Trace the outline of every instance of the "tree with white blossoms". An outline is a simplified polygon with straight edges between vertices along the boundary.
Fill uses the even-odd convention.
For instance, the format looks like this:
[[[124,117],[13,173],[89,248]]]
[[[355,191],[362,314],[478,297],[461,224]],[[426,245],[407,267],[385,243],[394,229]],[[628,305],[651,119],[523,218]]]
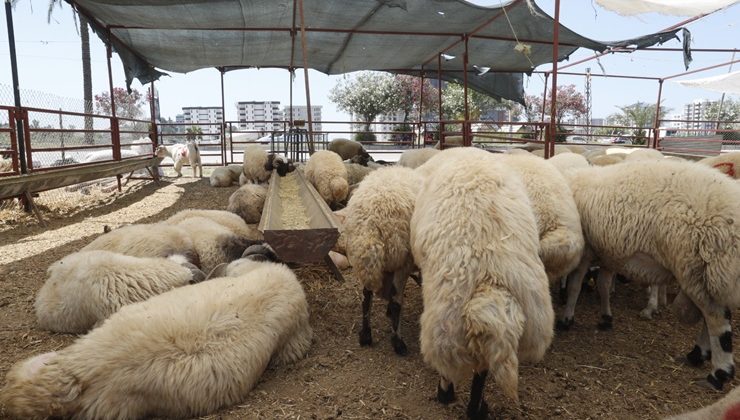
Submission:
[[[344,78],[332,88],[329,94],[329,99],[336,104],[340,110],[354,114],[365,124],[365,132],[370,132],[370,125],[379,115],[395,111],[398,103],[397,97],[398,93],[395,89],[394,77],[388,73],[370,72],[362,72],[351,78]]]

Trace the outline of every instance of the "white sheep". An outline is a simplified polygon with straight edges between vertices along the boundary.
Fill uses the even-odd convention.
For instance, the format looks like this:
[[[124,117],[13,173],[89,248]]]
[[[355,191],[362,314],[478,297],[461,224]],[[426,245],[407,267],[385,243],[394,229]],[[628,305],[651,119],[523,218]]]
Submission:
[[[399,335],[400,317],[406,280],[411,273],[416,270],[410,248],[409,235],[409,224],[413,212],[415,199],[422,180],[419,175],[409,168],[399,167],[386,167],[369,174],[359,186],[348,203],[346,208],[336,213],[341,221],[341,241],[354,274],[363,286],[362,327],[359,336],[360,344],[364,346],[373,344],[370,323],[370,312],[373,294],[379,294],[389,302],[387,312],[390,319],[393,332],[391,342],[395,352],[400,355],[407,355],[407,346]]]
[[[267,194],[267,188],[258,184],[245,184],[229,196],[227,210],[239,216],[247,223],[259,223],[261,218],[262,212]]]
[[[197,168],[200,172],[200,177],[203,177],[200,152],[196,142],[192,140],[188,140],[185,144],[175,144],[167,146],[159,146],[156,151],[156,155],[160,157],[168,157],[172,159],[174,163],[173,167],[178,177],[182,176],[181,169],[186,162],[190,165],[193,171],[193,177],[197,177]]]
[[[661,160],[646,165],[642,162],[630,162],[603,168],[590,168],[569,172],[568,177],[580,215],[587,244],[603,270],[621,273],[642,284],[665,284],[675,281],[680,288],[702,312],[706,327],[688,358],[692,363],[699,364],[708,359],[710,348],[713,371],[707,378],[709,383],[719,389],[735,374],[731,348],[730,310],[740,306],[740,289],[735,282],[740,275],[740,185],[717,171],[696,163]],[[579,279],[571,276],[569,282]]]
[[[623,153],[616,153],[612,154],[606,154],[598,155],[591,157],[587,158],[590,164],[596,166],[608,166],[620,163],[624,161],[627,155]]]
[[[699,163],[712,167],[735,179],[740,179],[740,152],[729,152],[717,156],[705,158],[699,161]]]
[[[319,194],[325,201],[328,205],[333,206],[343,201],[347,198],[349,191],[349,187],[347,170],[340,156],[333,152],[326,150],[314,152],[309,159],[305,166],[304,170],[306,178],[316,189]]]
[[[431,171],[418,196],[411,222],[411,241],[414,258],[421,270],[424,308],[421,318],[421,350],[424,360],[441,374],[437,399],[445,404],[454,399],[454,387],[474,373],[468,417],[484,418],[487,408],[482,396],[488,370],[505,395],[513,401],[517,401],[518,363],[540,361],[552,341],[554,317],[546,273],[538,255],[539,245],[536,221],[523,184],[516,173],[500,161],[484,158],[487,152],[466,148],[465,154],[444,160],[437,171]]]
[[[218,409],[241,402],[256,384],[270,362],[277,366],[294,362],[305,356],[310,347],[312,336],[305,293],[294,274],[284,265],[263,262],[242,265],[234,276],[174,289],[145,301],[124,306],[101,325],[62,350],[36,356],[16,364],[9,372],[0,399],[9,415],[20,418],[69,417],[84,419],[190,418],[215,413]]]
[[[204,280],[206,275],[179,255],[174,255],[167,258],[153,258],[133,257],[106,251],[82,251],[67,256],[51,265],[47,271],[48,278],[38,293],[34,306],[39,326],[44,329],[57,332],[74,333],[83,333],[116,312],[124,305],[144,300],[177,287]]]
[[[213,187],[228,187],[239,181],[240,173],[241,175],[243,165],[229,165],[224,167],[218,167],[214,169],[209,178],[210,185]]]
[[[569,147],[570,146],[561,145],[557,145],[557,143],[554,147],[554,155],[557,155],[563,153],[573,153]],[[534,155],[539,157],[544,158],[544,152],[545,152],[544,148],[542,149],[538,149],[531,152]]]
[[[0,173],[4,172],[8,172],[12,171],[12,161],[11,159],[0,156]]]
[[[190,217],[177,222],[175,226],[182,228],[189,234],[193,241],[194,246],[200,261],[202,270],[207,273],[221,264],[228,263],[239,258],[248,246],[253,244],[257,241],[245,235],[240,235],[209,217]]]
[[[659,151],[655,149],[649,148],[635,148],[623,159],[627,162],[632,161],[658,160],[662,160],[665,156]]]
[[[418,149],[413,149],[404,151],[399,158],[398,165],[414,169],[422,165],[432,157],[438,153],[439,153],[439,149],[429,148],[422,148]]]
[[[260,145],[254,144],[250,144],[245,147],[243,157],[243,169],[239,179],[239,184],[243,185],[247,183],[264,183],[269,180],[271,173],[271,169],[267,169],[269,162],[268,153]]]
[[[155,224],[145,224],[124,226],[103,234],[81,249],[82,251],[105,250],[135,257],[159,257],[164,258],[174,254],[182,255],[191,263],[200,269],[201,265],[196,248],[190,235],[183,228],[160,223]]]
[[[129,146],[130,150],[138,155],[146,156],[149,155],[149,156],[153,154],[153,143],[151,139],[147,136],[148,137],[141,137],[138,139],[133,141]]]
[[[229,211],[221,210],[187,209],[179,212],[165,220],[164,223],[175,225],[186,219],[197,217],[203,217],[211,220],[221,225],[230,230],[235,234],[253,240],[260,240],[264,237],[254,226],[250,226],[240,217]]]
[[[564,173],[572,169],[577,169],[589,167],[590,165],[587,159],[583,156],[579,154],[573,153],[562,153],[548,159],[547,162],[554,166],[562,173]]]

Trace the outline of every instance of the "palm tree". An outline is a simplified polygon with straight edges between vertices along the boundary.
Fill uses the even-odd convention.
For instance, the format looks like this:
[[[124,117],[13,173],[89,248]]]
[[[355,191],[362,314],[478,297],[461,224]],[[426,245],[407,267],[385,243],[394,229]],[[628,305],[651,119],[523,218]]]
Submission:
[[[75,20],[76,27],[81,38],[81,45],[82,67],[83,84],[84,114],[93,114],[93,104],[91,64],[89,28],[87,19],[79,13],[75,13],[78,20]],[[62,8],[63,0],[49,0],[49,4],[47,16],[47,22],[50,23],[52,14],[55,6]],[[84,124],[85,130],[93,130],[93,118],[86,115]],[[90,132],[86,132],[84,136],[86,144],[94,144],[94,133]]]

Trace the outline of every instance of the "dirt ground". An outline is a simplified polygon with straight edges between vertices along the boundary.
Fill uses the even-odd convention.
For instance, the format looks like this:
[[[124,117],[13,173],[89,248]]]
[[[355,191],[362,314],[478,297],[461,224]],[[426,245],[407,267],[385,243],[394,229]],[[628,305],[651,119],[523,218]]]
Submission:
[[[437,374],[424,363],[419,353],[418,321],[422,308],[420,289],[412,280],[407,286],[401,333],[409,347],[410,354],[402,358],[393,353],[390,343],[390,327],[383,303],[376,300],[373,313],[374,345],[366,349],[358,345],[361,291],[350,270],[344,272],[347,282],[340,284],[320,265],[296,269],[309,298],[315,338],[309,356],[295,365],[265,372],[260,383],[241,404],[204,417],[210,419],[271,418],[387,418],[444,419],[464,417],[468,383],[457,390],[457,402],[446,407],[435,402]],[[526,419],[557,418],[657,418],[707,405],[723,395],[693,384],[709,372],[708,366],[697,368],[687,367],[680,358],[692,348],[697,329],[679,325],[667,310],[649,322],[638,317],[647,300],[643,288],[619,283],[613,301],[615,329],[608,332],[597,331],[598,295],[594,292],[584,292],[576,312],[576,324],[570,332],[558,333],[543,363],[520,367],[519,404],[507,402],[489,379],[485,397],[495,417]],[[186,208],[223,209],[234,188],[210,188],[207,180],[170,179],[159,185],[140,181],[101,204],[57,213],[45,210],[48,226],[43,227],[30,217],[16,215],[0,222],[0,374],[3,378],[13,363],[38,353],[60,349],[74,341],[74,335],[55,334],[37,329],[33,309],[34,295],[44,282],[46,268],[56,260],[81,248],[102,232],[103,225],[156,222]]]

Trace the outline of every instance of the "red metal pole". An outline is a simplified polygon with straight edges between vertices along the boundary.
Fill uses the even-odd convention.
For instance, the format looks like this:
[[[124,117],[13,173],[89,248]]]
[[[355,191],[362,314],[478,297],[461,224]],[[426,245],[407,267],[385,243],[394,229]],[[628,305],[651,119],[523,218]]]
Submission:
[[[547,87],[547,82],[549,77],[549,73],[545,73],[544,91],[543,94],[542,110],[541,115],[541,120],[543,123],[545,119],[546,101]]]
[[[438,54],[437,58],[438,64],[438,99],[439,125],[439,138],[440,148],[443,149],[444,147],[444,127],[443,118],[442,95],[442,89],[441,66],[441,54]]]
[[[309,155],[313,155],[314,151],[313,127],[312,116],[312,111],[310,98],[309,77],[306,47],[306,36],[304,16],[303,0],[298,0],[300,16],[301,30],[301,38],[303,61],[304,75],[307,107],[308,131],[309,138],[308,141]]]
[[[154,80],[150,84],[150,115],[151,121],[150,140],[152,141],[153,151],[158,143],[158,135],[156,117],[155,94]]]
[[[657,150],[659,138],[660,108],[660,103],[662,94],[663,84],[664,80],[659,80],[659,87],[657,100],[656,105],[656,110],[654,126],[653,139],[653,148]],[[648,143],[647,147],[650,147],[650,144]]]
[[[463,76],[464,109],[464,120],[462,128],[463,134],[463,146],[471,146],[472,142],[470,138],[468,129],[470,117],[469,117],[468,94],[468,36],[465,34],[464,41],[463,68],[464,69]]]
[[[546,159],[550,157],[554,154],[554,145],[557,129],[556,117],[557,105],[557,82],[559,38],[560,14],[560,0],[556,0],[555,4],[553,36],[553,59],[551,105],[551,113],[549,147],[546,146],[545,151],[545,157]]]
[[[107,50],[107,64],[110,96],[111,108],[111,129],[112,151],[112,156],[114,160],[121,160],[120,139],[118,120],[116,116],[116,111],[114,93],[111,58],[112,58],[112,42],[109,28],[108,31],[108,42],[106,46]]]
[[[423,101],[425,76],[423,67],[422,65],[421,71],[420,84],[421,82],[420,89],[420,100],[419,104],[418,127],[418,131],[419,139],[421,139],[421,147],[423,147],[423,141],[424,133],[422,120],[423,118]]]
[[[225,166],[227,163],[226,148],[226,141],[225,137],[226,133],[225,103],[225,93],[224,70],[223,67],[220,71],[221,102],[222,120],[220,125],[221,131],[221,152],[222,164]]]

